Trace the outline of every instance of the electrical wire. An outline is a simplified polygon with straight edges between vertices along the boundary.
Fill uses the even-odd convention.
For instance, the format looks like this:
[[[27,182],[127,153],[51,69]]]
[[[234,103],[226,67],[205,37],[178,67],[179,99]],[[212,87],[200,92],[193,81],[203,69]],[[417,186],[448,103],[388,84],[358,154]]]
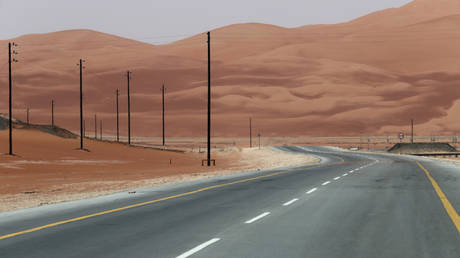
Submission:
[[[397,30],[393,30],[373,32],[374,31],[362,32],[347,31],[341,32],[324,32],[310,31],[306,28],[301,32],[296,32],[300,29],[282,29],[278,32],[274,32],[275,34],[255,32],[240,32],[224,31],[220,29],[214,31],[213,40],[220,39],[224,39],[228,41],[255,40],[259,40],[266,39],[272,41],[301,40],[311,40],[319,37],[334,38],[338,37],[343,38],[345,37],[356,40],[362,39],[363,40],[378,37],[391,37],[405,36],[411,36],[412,33],[427,32],[426,29],[415,30],[404,28]],[[133,40],[113,35],[102,33],[100,35],[116,37],[115,39],[106,39],[74,41],[83,44],[82,47],[86,49],[91,48],[92,44],[97,43],[97,45],[104,44],[117,43],[110,47],[125,47],[144,44],[157,46],[166,44],[174,46],[183,45],[192,45],[196,43],[206,43],[205,33],[193,35],[184,34],[172,35],[155,36],[140,38]],[[51,47],[68,46],[70,42],[35,43],[26,43],[21,41],[18,37],[17,41],[21,47],[29,47],[40,46]],[[177,38],[180,37],[188,37],[174,42],[158,41],[144,42],[145,40],[152,39]],[[444,29],[436,29],[435,34],[452,33],[460,35],[460,30]]]
[[[428,30],[415,30],[406,27],[391,31],[367,32],[320,32],[310,31],[306,28],[302,34],[298,34],[295,29],[289,29],[279,28],[280,32],[273,35],[267,33],[255,32],[243,32],[221,31],[225,29],[216,29],[211,42],[217,46],[222,44],[226,45],[247,44],[256,41],[267,41],[273,43],[272,47],[287,47],[306,44],[338,44],[342,47],[347,44],[362,43],[370,43],[374,44],[394,42],[434,42],[446,39],[451,40],[455,40],[460,39],[460,30],[452,29],[437,30],[433,32],[436,35],[410,35],[416,32],[425,32]],[[158,46],[114,36],[117,39],[105,39],[85,41],[74,41],[81,44],[82,49],[76,50],[64,48],[75,42],[52,42],[51,44],[39,43],[23,43],[18,40],[20,51],[22,63],[27,63],[28,59],[28,51],[33,52],[48,51],[55,54],[55,51],[67,52],[86,52],[89,58],[103,56],[108,53],[120,56],[131,56],[133,59],[132,53],[141,54],[145,51],[147,52],[156,51],[155,47],[160,47],[157,51],[162,51],[166,48],[171,51],[175,48],[184,46],[192,48],[206,45],[206,34],[203,33],[165,45]],[[180,34],[178,35],[169,35],[146,37],[142,39],[149,39],[170,38],[186,36],[191,36],[186,34]],[[143,45],[149,46],[145,50],[142,48],[133,48],[133,46],[140,46]],[[0,75],[4,67],[7,63],[0,67]],[[112,45],[108,43],[117,43]],[[447,32],[452,35],[447,35]]]

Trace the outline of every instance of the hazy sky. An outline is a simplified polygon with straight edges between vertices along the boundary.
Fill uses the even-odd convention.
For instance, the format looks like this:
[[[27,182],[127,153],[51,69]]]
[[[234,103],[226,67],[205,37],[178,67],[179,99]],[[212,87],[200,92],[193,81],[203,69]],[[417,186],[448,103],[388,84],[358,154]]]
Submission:
[[[206,31],[215,28],[235,23],[252,22],[268,23],[288,27],[294,27],[311,24],[328,23],[336,23],[350,20],[376,10],[392,7],[398,7],[411,1],[409,0],[230,0],[130,0],[33,0],[0,0],[0,39],[7,39],[30,33],[41,33],[71,29],[91,29],[151,43],[163,43]]]

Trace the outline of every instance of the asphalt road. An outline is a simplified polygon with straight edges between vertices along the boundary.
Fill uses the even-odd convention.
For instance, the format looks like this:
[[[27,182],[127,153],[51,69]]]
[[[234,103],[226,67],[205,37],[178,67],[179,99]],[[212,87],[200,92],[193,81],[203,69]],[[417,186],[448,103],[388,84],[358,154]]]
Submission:
[[[460,169],[449,164],[422,158],[379,154],[352,153],[318,147],[284,147],[286,151],[305,152],[322,158],[321,164],[302,167],[249,173],[149,189],[137,190],[135,194],[123,193],[110,196],[0,214],[0,257],[221,257],[316,257],[320,258],[349,257],[434,257],[439,258],[460,257]]]

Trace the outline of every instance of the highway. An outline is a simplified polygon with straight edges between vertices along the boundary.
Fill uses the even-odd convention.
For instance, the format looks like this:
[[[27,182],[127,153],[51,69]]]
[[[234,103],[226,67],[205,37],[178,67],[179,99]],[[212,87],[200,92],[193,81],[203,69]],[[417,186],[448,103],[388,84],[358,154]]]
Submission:
[[[321,158],[321,163],[302,167],[250,172],[242,174],[138,190],[134,193],[121,193],[105,197],[46,206],[0,214],[0,257],[181,257],[313,257],[317,258],[352,257],[413,257],[460,258],[460,169],[451,164],[418,157],[346,152],[326,147],[283,147],[282,150],[310,154]]]

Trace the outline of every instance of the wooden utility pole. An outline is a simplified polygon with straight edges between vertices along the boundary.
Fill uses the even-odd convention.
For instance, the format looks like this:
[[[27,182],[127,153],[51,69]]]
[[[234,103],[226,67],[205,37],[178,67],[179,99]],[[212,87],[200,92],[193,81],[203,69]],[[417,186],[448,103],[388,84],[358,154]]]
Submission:
[[[97,114],[95,114],[94,117],[94,129],[95,135],[94,137],[97,141]]]
[[[9,67],[9,155],[13,155],[13,137],[12,130],[13,132],[12,113],[12,63],[14,62],[18,62],[18,60],[14,58],[12,58],[12,54],[17,54],[17,52],[13,50],[12,52],[12,47],[14,47],[18,46],[15,42],[11,43],[11,41],[8,45],[8,49],[9,55],[8,54],[9,60],[8,59]]]
[[[411,143],[414,143],[414,121],[415,120],[411,119]]]
[[[51,125],[53,129],[55,127],[54,122],[54,100],[51,100]]]
[[[210,32],[207,33],[208,41],[207,39],[208,53],[208,106],[207,131],[207,167],[211,166],[211,51],[210,47],[211,41]]]
[[[128,107],[128,144],[131,144],[131,122],[130,105],[130,88],[131,72],[129,71],[127,71],[127,89]]]
[[[116,130],[117,142],[119,142],[119,99],[118,101],[119,95],[119,89],[116,89]]]
[[[261,148],[261,134],[259,131],[258,135],[259,143],[259,151]]]
[[[103,137],[102,130],[103,132],[102,127],[102,120],[100,120],[100,139],[102,142],[103,139]]]
[[[252,118],[249,118],[249,128],[250,144],[250,148],[252,148]]]
[[[84,60],[80,59],[78,64],[76,65],[79,65],[80,75],[80,149],[83,150],[84,148],[83,140],[85,136],[85,132],[83,116],[83,101],[82,76],[83,64]]]
[[[165,146],[165,101],[164,97],[165,93],[165,88],[164,83],[161,90],[162,90],[162,145]]]
[[[29,106],[27,106],[27,112],[26,110],[27,114],[26,118],[27,116],[27,125],[29,126],[30,125],[29,114]]]

